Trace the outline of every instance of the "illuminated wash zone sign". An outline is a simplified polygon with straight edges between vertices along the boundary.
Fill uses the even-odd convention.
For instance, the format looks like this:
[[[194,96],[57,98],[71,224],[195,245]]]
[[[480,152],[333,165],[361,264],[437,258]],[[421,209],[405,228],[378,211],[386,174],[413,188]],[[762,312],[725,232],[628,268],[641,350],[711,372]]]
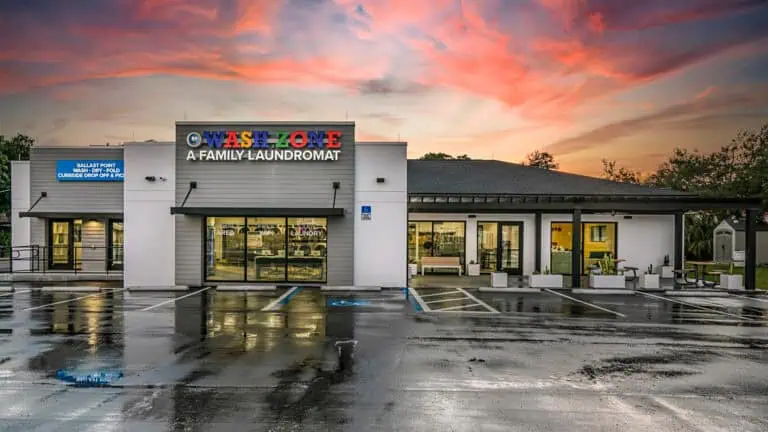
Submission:
[[[207,130],[200,132],[192,132],[186,135],[186,143],[189,149],[186,160],[191,161],[239,161],[243,160],[256,161],[337,161],[341,152],[341,132],[337,130],[297,130],[290,132],[282,132],[270,133],[269,131],[257,130],[234,131],[230,130]]]

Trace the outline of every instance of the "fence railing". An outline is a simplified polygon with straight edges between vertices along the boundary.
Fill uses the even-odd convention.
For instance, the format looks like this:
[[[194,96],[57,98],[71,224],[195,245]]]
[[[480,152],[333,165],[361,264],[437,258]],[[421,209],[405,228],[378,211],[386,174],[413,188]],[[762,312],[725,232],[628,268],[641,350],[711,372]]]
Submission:
[[[0,252],[0,273],[123,273],[123,250],[122,246],[109,247],[99,246],[50,246],[31,245],[6,248]]]

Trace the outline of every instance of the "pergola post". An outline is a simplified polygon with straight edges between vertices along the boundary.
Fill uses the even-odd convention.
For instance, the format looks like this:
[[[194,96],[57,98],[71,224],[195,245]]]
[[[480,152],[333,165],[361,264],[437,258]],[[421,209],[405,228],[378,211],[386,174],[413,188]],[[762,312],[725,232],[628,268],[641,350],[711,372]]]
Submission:
[[[684,227],[683,223],[684,219],[684,213],[680,212],[676,212],[674,216],[674,255],[672,261],[673,269],[679,271],[683,270],[684,252]],[[675,286],[675,290],[680,287]]]
[[[542,212],[536,212],[535,215],[535,272],[541,272],[542,236]]]
[[[757,211],[751,209],[746,211],[745,232],[745,261],[744,284],[746,291],[754,291],[756,287],[756,225]]]
[[[572,288],[580,288],[581,284],[582,268],[581,234],[582,230],[581,219],[581,209],[574,209],[572,219],[572,261],[571,265],[572,281]]]

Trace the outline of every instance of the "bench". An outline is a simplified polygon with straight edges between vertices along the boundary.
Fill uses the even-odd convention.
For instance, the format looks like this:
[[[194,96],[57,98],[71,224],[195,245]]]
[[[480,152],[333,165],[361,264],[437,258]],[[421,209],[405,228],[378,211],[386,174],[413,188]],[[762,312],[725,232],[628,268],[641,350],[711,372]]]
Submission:
[[[462,274],[462,268],[459,257],[422,257],[421,262],[421,273],[423,277],[426,268],[435,269],[454,269],[458,271],[459,276],[463,275]]]

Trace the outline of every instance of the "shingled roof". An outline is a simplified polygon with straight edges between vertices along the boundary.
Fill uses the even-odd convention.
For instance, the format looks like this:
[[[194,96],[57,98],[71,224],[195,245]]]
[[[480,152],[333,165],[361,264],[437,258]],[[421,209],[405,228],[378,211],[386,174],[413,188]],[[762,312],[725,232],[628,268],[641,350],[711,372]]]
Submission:
[[[455,194],[466,195],[491,194],[550,195],[612,195],[635,196],[689,196],[693,194],[661,188],[617,182],[580,175],[526,166],[508,162],[489,160],[408,160],[408,193],[413,194]]]

